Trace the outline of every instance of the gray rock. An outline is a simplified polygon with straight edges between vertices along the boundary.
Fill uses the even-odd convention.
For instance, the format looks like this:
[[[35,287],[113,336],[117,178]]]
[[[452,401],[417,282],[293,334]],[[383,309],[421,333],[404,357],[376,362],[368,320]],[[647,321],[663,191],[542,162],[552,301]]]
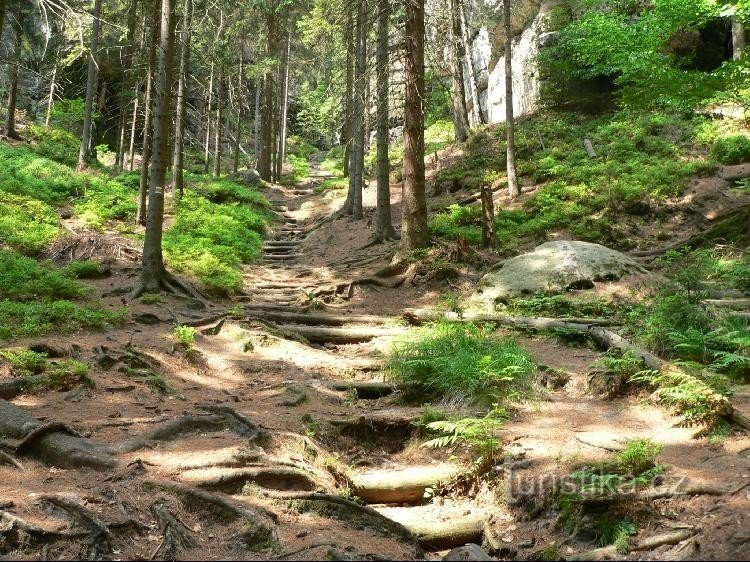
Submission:
[[[470,543],[463,546],[457,547],[448,552],[442,559],[444,561],[488,561],[493,559],[478,545],[473,543]]]
[[[260,176],[256,169],[247,169],[245,170],[241,170],[231,175],[230,179],[235,182],[247,186],[255,186],[262,185],[263,181]]]
[[[588,373],[587,378],[587,389],[589,394],[607,400],[623,395],[626,389],[627,378],[622,374],[609,371],[594,370]]]
[[[483,312],[494,312],[496,305],[510,298],[528,296],[538,293],[559,293],[570,290],[590,289],[594,287],[596,282],[618,280],[625,275],[646,272],[639,264],[624,254],[597,244],[579,241],[553,241],[542,244],[529,253],[520,255],[505,261],[499,268],[485,275],[478,283],[475,291],[468,300],[467,309]]]
[[[546,48],[554,45],[559,39],[559,32],[552,31],[544,33],[538,36],[537,42],[540,49]]]

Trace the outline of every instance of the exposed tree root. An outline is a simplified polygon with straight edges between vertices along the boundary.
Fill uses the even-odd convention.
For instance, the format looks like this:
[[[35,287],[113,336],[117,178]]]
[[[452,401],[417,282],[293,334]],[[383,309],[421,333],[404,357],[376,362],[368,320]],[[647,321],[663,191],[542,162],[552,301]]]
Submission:
[[[323,487],[312,475],[309,471],[298,468],[283,466],[263,466],[255,468],[232,468],[197,470],[184,472],[181,476],[184,481],[198,486],[202,488],[213,489],[232,494],[240,493],[246,485],[252,483],[264,488],[279,490],[311,491]]]
[[[637,501],[641,500],[650,501],[667,498],[701,495],[721,496],[733,492],[731,490],[714,486],[686,481],[681,481],[677,486],[665,486],[636,490],[622,491],[618,490],[610,491],[578,493],[577,497],[582,504],[608,504],[623,501]]]
[[[19,470],[24,471],[25,469],[21,463],[10,454],[0,450],[0,464],[4,465],[11,466]]]
[[[417,540],[421,546],[431,549],[437,549],[450,548],[472,542],[480,542],[489,513],[479,508],[471,510],[443,519],[428,516],[421,507],[404,508],[396,508],[386,507],[377,509],[383,516],[399,521]]]
[[[183,434],[198,432],[207,432],[220,431],[227,428],[227,421],[225,417],[220,415],[205,415],[201,416],[186,416],[178,418],[151,431],[139,436],[137,436],[125,442],[118,447],[118,452],[123,453],[133,452],[148,447],[152,443],[156,441],[165,441],[174,439]]]
[[[196,546],[196,542],[191,531],[169,510],[161,503],[153,503],[150,509],[156,518],[164,538],[163,542],[151,556],[152,560],[163,548],[163,556],[165,559],[172,560],[184,550]]]
[[[17,440],[12,444],[17,453],[38,458],[47,464],[61,467],[78,468],[86,466],[98,469],[109,469],[118,465],[111,449],[82,437],[62,424],[43,424],[14,405],[4,400],[0,400],[0,433],[12,440]]]
[[[88,559],[97,560],[106,559],[109,555],[111,551],[111,546],[109,542],[110,532],[108,525],[95,514],[91,511],[82,505],[74,498],[57,494],[59,495],[45,495],[40,498],[41,501],[48,503],[55,507],[67,512],[73,521],[73,528],[79,527],[87,532],[91,538],[91,542]]]
[[[409,529],[403,525],[385,516],[374,509],[339,496],[312,492],[275,492],[266,491],[262,494],[275,499],[284,500],[294,500],[298,501],[323,504],[329,508],[326,512],[344,519],[360,523],[368,523],[378,530],[390,536],[394,536],[412,544],[417,545],[415,538]],[[417,551],[421,555],[421,548]]]
[[[275,525],[278,521],[276,514],[259,506],[250,506],[236,502],[228,498],[202,490],[172,482],[148,480],[143,483],[146,488],[158,489],[179,496],[186,505],[199,505],[210,509],[219,516],[229,520],[242,519],[246,524],[240,534],[242,539],[252,550],[264,550],[274,545],[277,541]]]
[[[648,537],[644,539],[631,541],[630,547],[630,551],[647,551],[652,550],[664,545],[675,545],[692,537],[698,532],[693,528],[683,528]],[[621,556],[616,547],[613,545],[582,552],[565,558],[565,560],[572,561],[584,561],[609,560]]]
[[[160,276],[156,279],[141,280],[133,289],[130,295],[131,300],[139,297],[146,293],[159,293],[164,292],[186,298],[195,299],[205,304],[206,297],[188,283],[182,281],[172,274],[164,270]]]

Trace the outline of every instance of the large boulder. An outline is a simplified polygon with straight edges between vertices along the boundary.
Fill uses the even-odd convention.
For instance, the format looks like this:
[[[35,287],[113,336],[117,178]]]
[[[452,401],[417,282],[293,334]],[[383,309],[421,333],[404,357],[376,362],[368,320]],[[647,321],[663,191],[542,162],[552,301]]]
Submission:
[[[561,293],[569,290],[594,288],[596,282],[615,281],[627,275],[646,272],[641,266],[625,254],[594,243],[578,241],[551,241],[536,247],[533,251],[507,260],[498,268],[485,275],[479,282],[468,303],[468,309],[493,312],[496,305],[516,297],[529,296],[538,293]]]
[[[230,176],[231,181],[249,187],[261,187],[265,184],[257,170],[250,168],[242,170],[240,170],[234,173]]]

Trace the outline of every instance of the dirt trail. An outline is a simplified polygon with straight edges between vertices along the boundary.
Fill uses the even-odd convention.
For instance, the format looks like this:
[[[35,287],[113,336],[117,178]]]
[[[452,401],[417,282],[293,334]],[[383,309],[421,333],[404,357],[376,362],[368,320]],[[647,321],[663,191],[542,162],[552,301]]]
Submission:
[[[586,375],[601,353],[588,348],[567,347],[550,338],[515,336],[544,365],[567,372],[567,384],[520,404],[503,432],[504,460],[493,472],[505,479],[463,489],[459,484],[422,508],[421,496],[433,488],[430,478],[443,478],[458,465],[449,452],[420,449],[422,437],[413,425],[422,408],[403,405],[378,371],[389,343],[409,330],[381,316],[397,316],[403,308],[435,305],[441,284],[356,284],[388,265],[394,244],[370,246],[367,223],[331,218],[341,198],[316,195],[313,189],[326,175],[315,169],[310,179],[295,187],[272,186],[267,194],[279,219],[258,263],[247,267],[243,315],[219,320],[214,310],[195,311],[173,298],[155,307],[130,303],[132,318],[148,312],[157,316],[155,325],[133,322],[122,329],[81,337],[57,338],[51,343],[75,352],[96,366],[92,374],[97,387],[78,394],[55,392],[17,397],[13,402],[43,422],[62,422],[85,433],[92,441],[119,448],[119,466],[112,471],[54,469],[33,458],[20,458],[25,470],[0,465],[0,528],[8,558],[65,557],[255,559],[318,559],[328,557],[411,559],[421,554],[403,528],[339,495],[349,485],[384,514],[410,527],[433,559],[451,542],[491,540],[502,558],[531,558],[555,540],[563,557],[595,545],[570,540],[555,511],[541,505],[529,520],[530,509],[543,498],[550,477],[564,474],[587,459],[600,459],[628,438],[649,437],[664,444],[668,484],[683,480],[729,490],[727,494],[664,498],[638,507],[639,538],[687,525],[692,528],[690,540],[628,557],[670,559],[747,559],[750,542],[750,487],[750,437],[735,433],[716,443],[693,439],[691,429],[675,427],[675,419],[640,396],[601,401],[586,394]],[[135,269],[119,263],[113,278],[94,283],[108,305],[121,306],[116,289],[132,285]],[[187,354],[169,341],[173,316],[200,325],[195,351]],[[366,334],[355,343],[335,343],[342,332]],[[750,412],[750,394],[735,396],[734,404]],[[370,188],[364,193],[370,216],[375,194]],[[323,324],[318,318],[344,318],[340,325]],[[173,431],[153,432],[179,419]],[[388,506],[375,504],[388,493]]]

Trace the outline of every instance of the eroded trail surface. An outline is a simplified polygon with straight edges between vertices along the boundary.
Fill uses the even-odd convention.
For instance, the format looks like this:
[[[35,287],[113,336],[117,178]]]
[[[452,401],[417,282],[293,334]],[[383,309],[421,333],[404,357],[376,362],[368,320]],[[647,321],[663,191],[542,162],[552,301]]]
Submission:
[[[405,308],[434,306],[446,280],[418,268],[389,268],[394,244],[370,246],[366,224],[333,216],[342,201],[313,192],[325,175],[316,173],[296,188],[273,187],[268,195],[279,218],[260,262],[247,268],[245,296],[200,311],[173,299],[155,305],[129,304],[132,322],[121,330],[44,342],[59,356],[75,356],[94,365],[93,386],[15,397],[11,402],[40,422],[22,435],[3,435],[7,464],[0,466],[0,547],[7,558],[218,559],[437,559],[448,548],[468,542],[482,543],[499,558],[569,557],[597,546],[586,541],[585,528],[572,539],[558,506],[548,500],[555,481],[586,460],[604,459],[629,439],[648,437],[665,445],[661,461],[669,466],[657,490],[670,490],[657,499],[633,497],[627,510],[638,526],[638,538],[671,536],[662,545],[624,555],[607,551],[607,557],[678,559],[748,559],[750,533],[750,437],[737,433],[715,442],[693,438],[694,429],[677,427],[671,415],[638,396],[602,400],[587,393],[588,375],[601,353],[588,347],[568,347],[549,337],[515,336],[549,372],[560,376],[547,382],[548,391],[518,405],[502,433],[504,452],[488,476],[477,481],[458,474],[472,470],[461,450],[433,450],[420,447],[426,436],[416,423],[424,411],[418,400],[409,402],[379,371],[390,343],[408,337],[411,327],[400,319]],[[69,455],[69,468],[52,468],[44,455],[49,439],[59,435],[89,439],[113,466],[75,469],[78,459]],[[105,301],[119,306],[122,290],[132,285],[136,266],[120,263],[111,278],[95,282]],[[200,333],[192,351],[176,346],[169,337],[175,322],[196,326]],[[736,407],[750,414],[750,395],[733,398]],[[476,280],[476,271],[461,271],[458,283]]]

